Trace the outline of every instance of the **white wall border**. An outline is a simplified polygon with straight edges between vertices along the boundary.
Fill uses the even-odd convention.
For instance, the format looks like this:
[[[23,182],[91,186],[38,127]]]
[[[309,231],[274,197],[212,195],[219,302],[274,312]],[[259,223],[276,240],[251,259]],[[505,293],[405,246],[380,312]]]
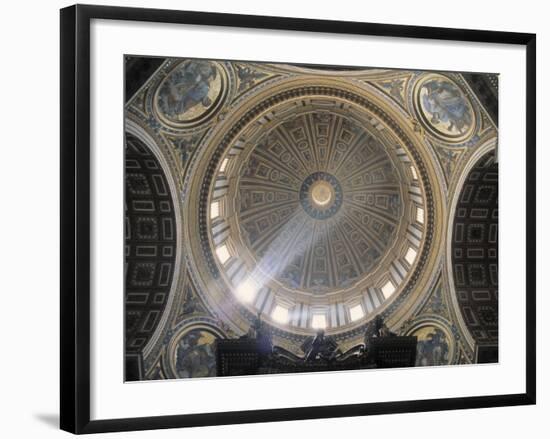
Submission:
[[[516,261],[525,261],[525,235],[514,231],[525,229],[525,90],[516,84],[525,84],[525,48],[512,46],[318,34],[292,32],[247,30],[175,25],[94,21],[91,26],[92,168],[92,235],[93,277],[91,293],[92,419],[287,407],[513,393],[523,393],[525,389],[525,271],[523,266],[517,269]],[[495,71],[500,73],[500,125],[499,156],[501,193],[500,218],[500,262],[501,335],[500,364],[492,365],[343,372],[257,377],[201,379],[124,384],[122,380],[122,307],[116,291],[123,286],[123,251],[112,246],[121,240],[123,224],[116,212],[121,212],[123,127],[122,96],[122,60],[125,53],[151,55],[198,57],[447,70]]]

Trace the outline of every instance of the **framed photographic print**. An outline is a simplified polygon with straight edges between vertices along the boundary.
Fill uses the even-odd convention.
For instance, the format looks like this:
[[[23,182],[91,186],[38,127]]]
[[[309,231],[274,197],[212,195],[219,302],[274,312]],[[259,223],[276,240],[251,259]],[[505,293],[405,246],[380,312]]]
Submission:
[[[515,405],[535,404],[535,35],[516,33],[209,13],[77,5],[61,10],[61,428],[74,433],[85,433]]]

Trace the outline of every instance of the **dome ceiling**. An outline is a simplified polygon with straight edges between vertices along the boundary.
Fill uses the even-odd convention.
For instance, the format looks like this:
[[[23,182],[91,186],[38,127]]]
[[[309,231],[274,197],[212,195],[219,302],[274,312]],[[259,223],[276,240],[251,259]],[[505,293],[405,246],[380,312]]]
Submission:
[[[252,151],[235,185],[238,202],[236,216],[243,249],[249,250],[260,276],[272,278],[285,287],[319,295],[340,290],[352,286],[374,270],[395,241],[396,233],[402,214],[402,200],[399,174],[380,141],[353,121],[336,113],[313,111],[274,126],[267,135]]]
[[[238,302],[252,315],[260,312],[275,325],[309,331],[316,326],[337,330],[360,325],[395,298],[406,286],[424,248],[429,205],[426,201],[421,174],[403,141],[369,106],[342,99],[337,88],[321,92],[305,88],[297,95],[282,93],[280,101],[259,102],[258,109],[236,120],[236,125],[220,128],[221,142],[209,162],[212,174],[207,173],[202,185],[201,212],[208,225],[202,247],[212,271],[217,276],[216,286],[225,300]],[[208,294],[214,289],[211,282]]]

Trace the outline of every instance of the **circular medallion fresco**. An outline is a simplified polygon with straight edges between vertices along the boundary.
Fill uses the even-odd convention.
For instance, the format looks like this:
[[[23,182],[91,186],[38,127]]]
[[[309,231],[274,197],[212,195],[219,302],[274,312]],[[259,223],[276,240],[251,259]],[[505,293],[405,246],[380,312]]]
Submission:
[[[212,377],[216,375],[216,365],[214,347],[214,343],[218,336],[207,327],[195,327],[182,333],[176,343],[174,351],[174,358],[175,370],[178,378]]]
[[[409,335],[416,336],[418,341],[417,346],[416,366],[430,366],[447,365],[451,363],[454,347],[454,343],[448,332],[438,325],[428,323],[415,328]]]
[[[210,61],[194,60],[186,60],[177,65],[168,74],[158,87],[155,97],[155,108],[158,115],[168,124],[179,126],[184,125],[186,126],[201,122],[215,111],[223,100],[226,80],[224,68],[218,63]]]
[[[426,129],[432,134],[440,139],[450,143],[459,143],[465,141],[473,134],[475,127],[475,114],[471,101],[456,83],[446,76],[435,74],[429,74],[424,77],[416,84],[414,96],[415,110]]]

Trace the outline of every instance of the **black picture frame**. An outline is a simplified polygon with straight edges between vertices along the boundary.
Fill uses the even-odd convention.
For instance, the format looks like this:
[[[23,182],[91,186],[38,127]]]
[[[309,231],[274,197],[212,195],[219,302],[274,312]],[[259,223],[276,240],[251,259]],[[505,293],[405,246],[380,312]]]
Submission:
[[[61,276],[60,425],[62,429],[76,434],[275,421],[445,410],[535,404],[536,398],[536,189],[536,34],[321,20],[118,7],[76,5],[61,9],[61,61],[60,65],[61,103],[60,125],[61,135],[61,224]],[[90,411],[90,178],[90,23],[92,19],[119,20],[314,32],[470,42],[513,44],[526,47],[526,145],[527,149],[526,238],[526,377],[526,392],[514,394],[405,401],[213,413],[188,414],[120,419],[90,420]]]

